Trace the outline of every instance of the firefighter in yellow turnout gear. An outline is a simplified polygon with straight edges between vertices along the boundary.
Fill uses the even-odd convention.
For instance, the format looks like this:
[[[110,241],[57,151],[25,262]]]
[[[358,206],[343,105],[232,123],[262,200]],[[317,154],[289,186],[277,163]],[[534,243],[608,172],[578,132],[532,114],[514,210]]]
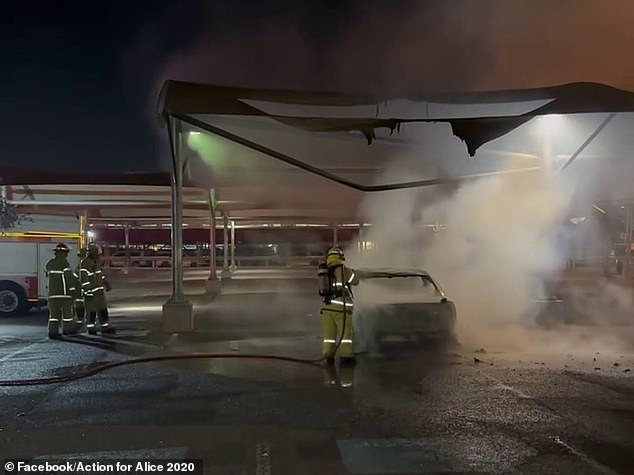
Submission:
[[[63,243],[57,245],[54,250],[55,257],[46,264],[46,273],[48,280],[48,306],[49,310],[48,331],[50,338],[60,338],[60,326],[64,334],[73,333],[76,331],[73,315],[73,292],[75,292],[79,283],[76,279],[74,274],[67,259],[69,248]]]
[[[341,363],[345,365],[354,362],[353,333],[352,315],[354,306],[351,286],[358,284],[359,280],[354,271],[344,265],[345,257],[343,251],[337,247],[329,249],[326,258],[326,265],[328,272],[330,295],[325,298],[324,305],[320,311],[323,328],[323,343],[322,348],[323,354],[330,365],[334,364],[335,354],[337,342],[341,339],[339,354]]]
[[[85,310],[88,316],[87,321],[88,334],[97,334],[97,315],[99,318],[100,330],[102,334],[111,334],[115,333],[115,329],[110,325],[105,292],[110,290],[110,285],[102,271],[99,259],[99,249],[95,246],[90,246],[87,252],[87,256],[81,261],[80,270],[80,277],[82,288],[84,294]]]

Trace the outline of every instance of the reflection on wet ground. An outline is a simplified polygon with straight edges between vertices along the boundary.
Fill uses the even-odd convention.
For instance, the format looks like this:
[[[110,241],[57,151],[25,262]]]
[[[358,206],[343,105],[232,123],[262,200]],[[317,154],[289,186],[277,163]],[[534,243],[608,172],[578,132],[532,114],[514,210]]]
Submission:
[[[517,332],[495,328],[496,339],[462,338],[462,345],[433,342],[420,346],[397,344],[383,348],[380,354],[360,354],[355,365],[330,367],[257,359],[217,359],[154,363],[123,367],[75,382],[42,387],[0,388],[0,447],[6,456],[103,456],[123,458],[137,456],[201,458],[208,473],[339,474],[470,473],[625,473],[634,464],[632,438],[634,427],[634,356],[609,338],[597,339],[598,329],[567,328],[568,334],[534,328]],[[3,328],[9,346],[2,356],[2,379],[66,374],[131,357],[196,353],[283,355],[310,360],[320,357],[319,301],[304,289],[281,296],[258,292],[248,283],[248,295],[234,292],[210,301],[196,302],[197,332],[167,337],[158,333],[161,298],[112,299],[112,319],[119,331],[115,337],[78,335],[62,341],[42,341],[46,315],[32,315],[21,321],[9,322]]]

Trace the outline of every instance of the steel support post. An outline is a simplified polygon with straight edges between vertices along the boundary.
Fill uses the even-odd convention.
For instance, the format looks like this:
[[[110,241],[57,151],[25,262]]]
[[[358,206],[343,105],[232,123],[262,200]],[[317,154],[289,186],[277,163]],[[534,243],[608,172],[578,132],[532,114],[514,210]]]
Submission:
[[[174,171],[172,176],[171,191],[171,243],[172,295],[170,301],[174,303],[179,303],[185,301],[183,286],[183,272],[182,257],[183,251],[182,228],[182,186],[183,170],[182,141],[180,124],[172,120],[172,130],[174,149]]]
[[[336,225],[334,225],[333,230],[333,247],[336,246],[338,246],[338,226]]]
[[[229,239],[229,219],[227,213],[223,211],[223,269],[221,275],[222,279],[231,279],[231,273],[229,267],[230,244]]]
[[[130,261],[130,241],[129,237],[130,233],[130,227],[127,223],[124,227],[124,236],[125,248],[126,264],[125,269],[126,273],[129,273]]]
[[[213,189],[208,189],[209,217],[209,228],[210,232],[209,239],[210,274],[208,280],[217,280],[216,255],[216,216],[215,193]]]
[[[229,271],[229,262],[228,264],[229,256],[229,244],[228,217],[226,213],[223,214],[223,271]]]
[[[209,213],[209,255],[210,261],[209,268],[210,272],[206,284],[206,290],[208,295],[214,296],[220,293],[221,289],[221,283],[217,276],[216,255],[216,202],[215,193],[213,189],[208,190]]]
[[[634,209],[631,204],[626,207],[626,217],[625,250],[626,256],[625,260],[624,275],[625,278],[630,278],[632,275],[631,264],[632,266],[632,233],[634,225],[633,218],[633,211]]]
[[[235,254],[236,249],[235,236],[235,221],[231,220],[230,223],[231,239],[230,258],[231,264],[230,269],[232,272],[235,271],[236,267]]]
[[[182,137],[181,122],[169,116],[168,123],[173,162],[173,170],[171,184],[171,249],[172,295],[163,307],[163,331],[174,333],[193,331],[193,306],[185,299],[183,281],[183,245],[182,230],[183,182],[184,160],[182,145]]]
[[[87,210],[83,210],[83,225],[82,234],[83,232],[82,239],[84,244],[84,248],[88,249],[87,248],[89,243],[89,238],[88,234],[89,228],[88,215]]]

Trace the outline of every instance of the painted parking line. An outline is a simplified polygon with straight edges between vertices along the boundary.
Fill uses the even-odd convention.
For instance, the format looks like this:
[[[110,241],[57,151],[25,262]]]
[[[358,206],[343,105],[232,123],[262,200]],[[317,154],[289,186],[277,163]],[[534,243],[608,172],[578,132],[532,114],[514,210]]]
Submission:
[[[272,472],[271,467],[271,449],[269,444],[263,442],[256,445],[256,475],[271,475]]]
[[[343,464],[349,473],[362,475],[416,473],[463,473],[484,472],[507,473],[513,471],[514,467],[537,455],[537,451],[523,442],[510,437],[438,436],[439,437],[415,438],[346,439],[336,440]]]
[[[485,377],[494,382],[497,383],[495,387],[497,389],[508,391],[513,393],[517,396],[522,399],[533,399],[533,397],[526,393],[512,386],[506,384],[497,378],[485,373],[482,373]]]
[[[577,457],[596,470],[606,475],[618,475],[618,473],[606,466],[602,464],[593,458],[577,448],[571,444],[565,441],[558,436],[553,437],[554,442],[560,446],[565,448],[569,452]]]
[[[186,447],[172,447],[168,448],[155,448],[131,449],[108,451],[53,454],[41,455],[33,459],[33,461],[51,461],[55,460],[72,461],[83,460],[90,461],[129,460],[140,458],[155,459],[178,459],[185,458],[190,450]]]
[[[10,359],[29,350],[30,349],[34,346],[41,343],[48,341],[48,338],[44,338],[40,340],[39,340],[19,349],[12,352],[0,358],[0,363],[1,363]]]

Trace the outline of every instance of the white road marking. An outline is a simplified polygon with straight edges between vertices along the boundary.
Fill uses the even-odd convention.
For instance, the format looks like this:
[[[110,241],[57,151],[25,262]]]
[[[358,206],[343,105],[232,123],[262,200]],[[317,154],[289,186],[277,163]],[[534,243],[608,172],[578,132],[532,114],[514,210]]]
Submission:
[[[34,461],[57,460],[61,460],[65,461],[70,460],[122,460],[126,459],[130,460],[140,458],[168,459],[169,458],[173,459],[184,458],[190,450],[186,447],[173,447],[171,448],[149,448],[143,449],[121,450],[93,452],[55,454],[43,455],[36,457]]]
[[[256,475],[271,475],[271,456],[270,445],[266,443],[258,443],[256,446]]]
[[[503,382],[496,378],[487,374],[483,373],[485,377],[496,383],[496,388],[509,391],[515,394],[519,397],[523,399],[533,399],[533,397],[522,391],[509,385],[503,383]]]
[[[599,462],[578,449],[563,440],[558,436],[553,437],[554,442],[561,446],[565,448],[571,453],[578,457],[589,465],[604,474],[609,475],[618,475],[618,472],[615,471],[604,465]]]
[[[0,358],[0,363],[8,360],[13,357],[25,352],[32,347],[37,344],[42,343],[48,340],[47,338],[42,338],[44,339],[39,340],[19,349]]]

